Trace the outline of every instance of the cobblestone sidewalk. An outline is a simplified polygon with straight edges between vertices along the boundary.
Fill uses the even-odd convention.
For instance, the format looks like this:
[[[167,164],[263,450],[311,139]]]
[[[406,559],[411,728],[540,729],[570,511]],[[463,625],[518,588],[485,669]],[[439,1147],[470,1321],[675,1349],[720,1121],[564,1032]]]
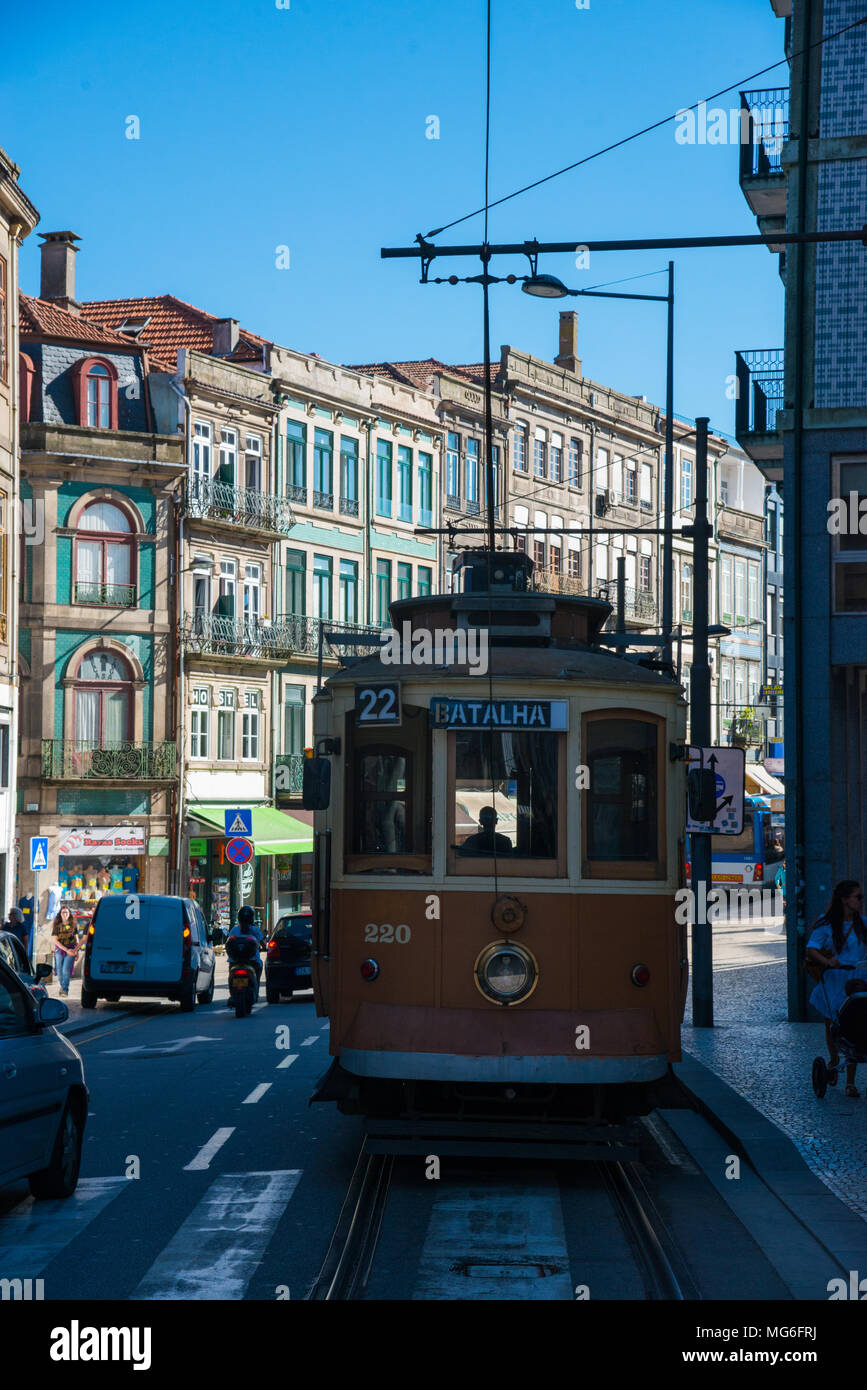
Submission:
[[[713,1071],[788,1135],[812,1171],[845,1203],[867,1221],[867,1099],[863,1098],[867,1082],[867,1067],[859,1067],[855,1082],[862,1094],[858,1100],[845,1098],[842,1081],[817,1101],[811,1088],[811,1067],[814,1056],[827,1054],[822,1023],[790,1023],[786,1017],[786,987],[785,962],[721,969],[714,976],[714,1029],[693,1029],[689,997],[683,1031],[683,1049]]]

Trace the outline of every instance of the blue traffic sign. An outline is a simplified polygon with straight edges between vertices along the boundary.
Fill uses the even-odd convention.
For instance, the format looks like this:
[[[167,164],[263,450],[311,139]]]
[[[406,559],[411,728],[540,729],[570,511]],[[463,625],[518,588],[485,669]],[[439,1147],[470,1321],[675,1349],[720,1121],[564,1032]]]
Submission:
[[[48,864],[48,837],[30,837],[30,869],[35,872],[46,869]]]
[[[233,808],[225,810],[224,828],[226,836],[243,836],[250,837],[252,833],[252,808]]]
[[[240,866],[248,863],[253,855],[253,845],[250,840],[239,838],[228,839],[225,849],[226,857],[233,865]]]

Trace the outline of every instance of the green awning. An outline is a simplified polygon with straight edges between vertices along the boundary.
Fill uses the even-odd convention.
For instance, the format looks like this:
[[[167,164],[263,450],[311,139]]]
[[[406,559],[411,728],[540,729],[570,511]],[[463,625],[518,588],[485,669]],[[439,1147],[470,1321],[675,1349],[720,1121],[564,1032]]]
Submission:
[[[288,855],[313,852],[313,835],[310,827],[288,814],[271,807],[252,807],[252,835],[255,855]],[[225,806],[203,805],[193,803],[186,808],[188,816],[218,829],[221,834],[225,834]]]

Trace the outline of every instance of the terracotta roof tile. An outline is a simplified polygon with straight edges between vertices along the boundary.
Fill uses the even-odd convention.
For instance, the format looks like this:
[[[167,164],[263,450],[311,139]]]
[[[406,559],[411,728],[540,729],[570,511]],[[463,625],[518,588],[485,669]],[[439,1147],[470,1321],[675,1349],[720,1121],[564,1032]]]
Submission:
[[[211,354],[213,345],[213,326],[218,317],[171,295],[155,296],[82,303],[81,311],[89,320],[107,324],[116,329],[128,319],[150,319],[138,338],[126,341],[136,341],[147,348],[152,358],[174,371],[176,367],[178,349],[186,349]],[[270,341],[240,328],[237,349],[224,360],[240,363],[261,362],[263,347],[271,346]]]
[[[430,390],[434,377],[440,372],[455,374],[481,385],[483,380],[484,364],[466,364],[452,365],[432,357],[427,359],[377,363],[352,366],[347,369],[370,375],[385,376],[422,390]],[[495,384],[500,368],[499,362],[492,362],[490,368],[491,383]]]
[[[37,337],[51,337],[110,347],[124,346],[128,349],[134,345],[130,339],[91,319],[71,312],[49,301],[19,293],[21,339]]]

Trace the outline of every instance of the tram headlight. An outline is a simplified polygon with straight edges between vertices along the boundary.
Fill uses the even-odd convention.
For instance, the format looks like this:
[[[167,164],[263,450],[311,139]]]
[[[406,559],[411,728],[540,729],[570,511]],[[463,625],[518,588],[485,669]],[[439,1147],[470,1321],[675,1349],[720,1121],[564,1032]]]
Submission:
[[[538,969],[535,959],[527,949],[511,941],[498,941],[485,947],[476,960],[474,969],[476,984],[482,994],[491,1001],[504,1005],[515,1004],[527,998],[535,988],[538,981]]]

